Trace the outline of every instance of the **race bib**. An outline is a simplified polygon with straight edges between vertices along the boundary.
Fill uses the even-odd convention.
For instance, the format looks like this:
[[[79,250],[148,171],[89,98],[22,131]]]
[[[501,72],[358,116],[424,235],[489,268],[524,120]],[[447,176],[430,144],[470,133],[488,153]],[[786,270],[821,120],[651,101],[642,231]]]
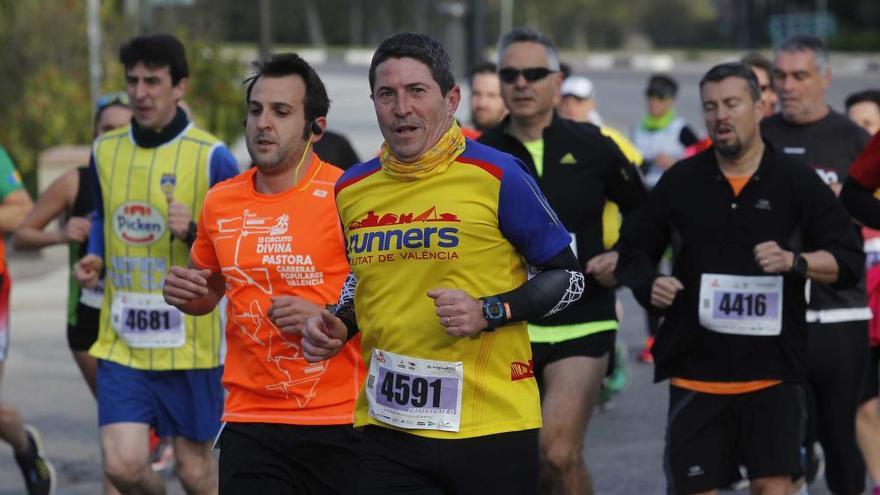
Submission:
[[[463,363],[419,359],[375,349],[371,357],[366,389],[370,416],[379,421],[399,428],[436,430],[458,432],[460,427],[463,374]]]
[[[177,348],[185,345],[186,335],[182,312],[166,303],[160,294],[144,294],[124,292],[119,292],[115,296],[111,306],[111,323],[117,334],[132,348]]]
[[[782,310],[783,276],[743,276],[712,274],[703,274],[701,278],[699,305],[699,314],[700,324],[707,329],[721,333],[751,336],[774,336],[781,334],[782,324]]]

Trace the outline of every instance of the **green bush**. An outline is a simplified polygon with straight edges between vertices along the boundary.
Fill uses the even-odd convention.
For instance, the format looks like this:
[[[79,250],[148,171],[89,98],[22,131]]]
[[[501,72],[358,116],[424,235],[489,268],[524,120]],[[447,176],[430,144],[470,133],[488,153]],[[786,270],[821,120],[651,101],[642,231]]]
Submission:
[[[90,100],[85,2],[72,0],[0,0],[0,45],[10,49],[0,51],[0,98],[0,118],[5,123],[0,128],[0,144],[9,151],[31,192],[35,192],[36,167],[39,153],[55,145],[90,143],[92,135],[92,105]],[[183,35],[190,64],[190,87],[186,98],[194,110],[197,123],[227,142],[234,140],[240,132],[244,109],[240,83],[244,72],[240,63],[230,56],[224,56],[217,46],[205,41],[187,41]],[[123,90],[125,82],[122,68],[118,62],[118,48],[134,31],[132,23],[122,17],[115,2],[102,2],[102,47],[103,71],[102,90],[106,92]]]

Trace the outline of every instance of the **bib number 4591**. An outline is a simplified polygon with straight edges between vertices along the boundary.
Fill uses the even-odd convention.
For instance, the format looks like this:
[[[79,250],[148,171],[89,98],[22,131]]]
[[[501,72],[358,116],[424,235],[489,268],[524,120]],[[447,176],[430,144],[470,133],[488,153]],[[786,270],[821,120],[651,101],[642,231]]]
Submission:
[[[380,394],[384,396],[387,401],[395,403],[401,406],[426,407],[431,401],[430,407],[439,408],[441,403],[441,388],[442,382],[439,378],[431,380],[421,377],[385,371],[380,387]]]

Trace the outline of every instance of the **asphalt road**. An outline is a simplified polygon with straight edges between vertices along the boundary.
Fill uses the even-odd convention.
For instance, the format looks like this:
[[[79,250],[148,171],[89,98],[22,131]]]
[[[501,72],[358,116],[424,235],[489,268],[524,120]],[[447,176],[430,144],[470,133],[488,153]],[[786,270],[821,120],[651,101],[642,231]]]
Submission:
[[[11,255],[10,263],[14,281],[12,296],[12,349],[3,380],[2,398],[20,408],[25,420],[41,428],[49,455],[55,464],[60,480],[59,494],[100,494],[100,459],[95,404],[70,356],[65,339],[65,303],[67,282],[66,253],[62,248],[52,248],[40,256]],[[629,383],[613,409],[594,415],[586,441],[586,453],[598,494],[660,494],[665,492],[665,481],[660,468],[667,400],[667,386],[651,384],[651,366],[635,362],[634,356],[644,339],[644,321],[639,308],[624,290],[625,317],[620,337],[629,347]],[[365,68],[342,67],[331,64],[320,69],[333,102],[329,119],[330,128],[347,134],[363,158],[374,155],[381,143],[370,100]],[[647,73],[613,70],[588,74],[597,86],[600,111],[608,124],[626,131],[643,113],[643,90]],[[680,110],[700,134],[705,132],[700,118],[697,85],[700,74],[691,70],[680,76]],[[24,490],[10,450],[0,445],[0,495],[21,494]],[[836,78],[828,100],[839,109],[847,93],[875,85],[877,80],[862,75]],[[467,88],[458,116],[464,122],[468,121]],[[170,493],[182,493],[178,485],[172,481]],[[812,494],[827,493],[821,489],[813,489]]]

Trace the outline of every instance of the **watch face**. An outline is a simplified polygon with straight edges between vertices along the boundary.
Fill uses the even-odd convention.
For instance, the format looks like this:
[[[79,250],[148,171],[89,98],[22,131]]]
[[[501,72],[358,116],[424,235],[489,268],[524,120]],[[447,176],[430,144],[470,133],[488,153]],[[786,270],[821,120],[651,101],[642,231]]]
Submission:
[[[504,313],[503,306],[500,301],[490,301],[486,306],[486,310],[490,318],[496,319],[501,317]]]

